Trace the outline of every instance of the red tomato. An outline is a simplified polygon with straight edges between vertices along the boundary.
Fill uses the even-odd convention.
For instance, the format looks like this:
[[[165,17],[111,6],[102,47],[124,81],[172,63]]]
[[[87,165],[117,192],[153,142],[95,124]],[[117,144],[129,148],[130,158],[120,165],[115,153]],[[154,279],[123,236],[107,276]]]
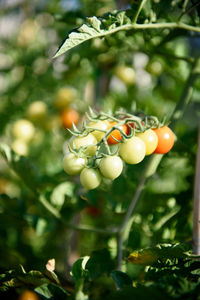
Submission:
[[[127,134],[129,135],[131,130],[130,126],[131,127],[135,129],[138,127],[137,123],[131,122],[129,122],[128,124],[127,122],[128,132]],[[143,120],[141,123],[142,127],[144,124]]]
[[[163,126],[163,127],[155,129],[153,129],[156,134],[158,137],[158,144],[156,150],[153,152],[159,154],[164,154],[170,151],[174,144],[174,134],[172,130],[168,127],[167,126]]]
[[[101,210],[100,207],[96,207],[91,205],[87,207],[86,212],[87,214],[93,217],[97,217],[101,214]]]
[[[63,127],[66,128],[72,128],[72,123],[77,124],[79,120],[80,116],[78,112],[72,108],[68,108],[62,111],[60,116],[62,124]]]
[[[119,130],[116,129],[112,131],[109,135],[107,139],[108,144],[111,145],[119,143],[114,139],[121,140],[122,140],[122,138],[121,134]],[[120,129],[124,131],[125,134],[129,133],[128,132],[128,125],[125,124],[120,126]],[[109,127],[110,128],[111,128],[117,124],[117,122],[110,122]]]

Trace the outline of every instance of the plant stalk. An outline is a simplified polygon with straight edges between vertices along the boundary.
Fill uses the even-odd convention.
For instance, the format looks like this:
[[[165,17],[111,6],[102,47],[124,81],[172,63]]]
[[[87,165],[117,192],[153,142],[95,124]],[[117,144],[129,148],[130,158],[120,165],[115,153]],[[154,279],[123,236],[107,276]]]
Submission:
[[[193,253],[196,255],[200,255],[200,124],[199,122],[198,135],[198,145],[197,154],[196,165],[195,180],[194,191],[193,214]]]
[[[153,155],[149,160],[147,166],[142,175],[135,193],[130,204],[126,214],[119,229],[117,237],[117,270],[121,270],[122,266],[123,252],[123,246],[128,238],[131,227],[129,225],[129,232],[127,232],[126,228],[135,208],[136,205],[140,197],[147,179],[155,173],[157,168],[159,164],[162,159],[163,155]],[[191,99],[193,88],[194,83],[196,79],[200,73],[200,69],[199,64],[200,64],[200,60],[197,58],[192,65],[190,73],[182,93],[173,113],[171,117],[171,125],[170,127],[174,128],[177,121],[182,117],[185,110]],[[198,240],[200,244],[200,240],[196,236],[197,231],[193,237],[194,241]],[[199,220],[200,214],[200,204],[199,205],[199,214],[195,220]],[[200,237],[200,227],[198,222],[198,227],[199,232],[198,233]],[[124,233],[126,230],[126,241],[124,238]],[[199,177],[197,185],[198,185],[200,181]],[[199,203],[200,203],[200,195],[199,196]],[[200,192],[200,186],[199,189],[199,194]],[[197,225],[195,225],[195,230]],[[200,166],[200,161],[199,164]]]

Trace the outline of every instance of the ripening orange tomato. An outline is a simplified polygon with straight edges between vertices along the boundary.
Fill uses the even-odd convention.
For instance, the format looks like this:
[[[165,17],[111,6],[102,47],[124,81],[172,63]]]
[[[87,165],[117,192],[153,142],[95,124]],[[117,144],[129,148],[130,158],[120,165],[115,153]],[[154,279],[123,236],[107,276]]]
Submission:
[[[18,300],[39,300],[39,298],[36,293],[30,290],[25,290],[20,296]]]
[[[63,127],[66,128],[72,128],[72,123],[77,124],[80,118],[80,117],[79,113],[74,109],[72,108],[68,108],[66,109],[65,109],[61,112],[60,116],[62,124]]]
[[[122,138],[121,134],[119,130],[116,129],[112,131],[109,135],[107,139],[108,144],[111,145],[119,143],[114,139],[120,140],[118,141],[122,140]],[[128,126],[125,124],[124,124],[120,126],[120,129],[123,130],[124,133],[127,134],[129,129],[128,130]],[[116,122],[110,122],[109,125],[109,129],[116,125],[118,123]]]
[[[163,126],[163,127],[155,129],[152,130],[156,133],[156,134],[158,138],[158,144],[154,152],[155,153],[160,154],[164,154],[170,151],[174,144],[175,138],[173,131],[168,127],[167,126]]]

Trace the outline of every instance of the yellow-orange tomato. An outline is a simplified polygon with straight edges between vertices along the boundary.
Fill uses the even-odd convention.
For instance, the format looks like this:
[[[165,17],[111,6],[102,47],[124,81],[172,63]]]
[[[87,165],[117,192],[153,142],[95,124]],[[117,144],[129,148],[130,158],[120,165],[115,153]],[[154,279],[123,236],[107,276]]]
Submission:
[[[25,290],[20,296],[18,300],[39,300],[39,298],[36,293],[30,290]]]
[[[80,118],[80,116],[78,112],[74,109],[73,108],[69,108],[64,110],[63,110],[60,115],[61,120],[62,124],[63,127],[66,128],[72,128],[72,123],[77,124]]]
[[[107,139],[108,144],[111,145],[119,143],[114,139],[120,140],[118,141],[122,140],[122,137],[120,131],[118,129],[114,129],[109,135]],[[120,126],[120,128],[126,135],[128,132],[128,126],[125,124]],[[110,128],[111,128],[117,124],[117,122],[110,122],[109,127]]]
[[[144,132],[136,133],[136,136],[143,140],[144,144],[145,142],[146,150],[146,155],[148,155],[152,154],[155,150],[158,144],[158,138],[156,134],[152,129],[149,129]]]

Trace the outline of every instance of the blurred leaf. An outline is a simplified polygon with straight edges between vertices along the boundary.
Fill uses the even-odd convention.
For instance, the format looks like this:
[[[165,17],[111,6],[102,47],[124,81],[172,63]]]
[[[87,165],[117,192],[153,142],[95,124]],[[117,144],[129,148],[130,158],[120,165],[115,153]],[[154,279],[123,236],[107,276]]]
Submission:
[[[92,279],[98,278],[100,276],[105,273],[109,273],[113,270],[114,266],[114,264],[112,260],[109,252],[108,249],[105,249],[101,250],[92,252],[91,256],[86,265],[86,268],[89,272],[89,277]]]
[[[20,156],[13,151],[8,145],[2,143],[0,146],[0,153],[7,162],[9,165],[19,176],[30,189],[35,192],[38,186],[39,181],[39,177],[33,165],[28,159],[23,156]]]
[[[138,287],[129,287],[125,286],[122,290],[114,292],[105,297],[105,299],[120,300],[124,299],[129,300],[137,299],[146,300],[169,300],[168,295],[166,295],[164,291],[157,288],[151,287],[147,287],[143,285],[138,285]]]
[[[125,286],[128,285],[132,285],[132,281],[131,278],[125,273],[117,270],[112,272],[111,271],[111,276],[115,282],[119,289],[121,289]]]
[[[35,287],[35,292],[37,292],[40,296],[44,297],[44,299],[54,300],[55,299],[64,300],[69,299],[70,295],[65,289],[61,287],[54,284],[44,284],[40,286],[36,288]]]
[[[85,256],[85,257],[80,258],[73,264],[71,272],[71,275],[74,280],[77,281],[88,276],[88,270],[86,269],[86,265],[89,258],[89,256]]]
[[[65,196],[72,197],[74,193],[73,194],[75,186],[73,183],[69,182],[65,182],[60,184],[59,184],[53,191],[50,198],[52,204],[58,207],[59,208],[61,208],[64,203],[65,199]]]

